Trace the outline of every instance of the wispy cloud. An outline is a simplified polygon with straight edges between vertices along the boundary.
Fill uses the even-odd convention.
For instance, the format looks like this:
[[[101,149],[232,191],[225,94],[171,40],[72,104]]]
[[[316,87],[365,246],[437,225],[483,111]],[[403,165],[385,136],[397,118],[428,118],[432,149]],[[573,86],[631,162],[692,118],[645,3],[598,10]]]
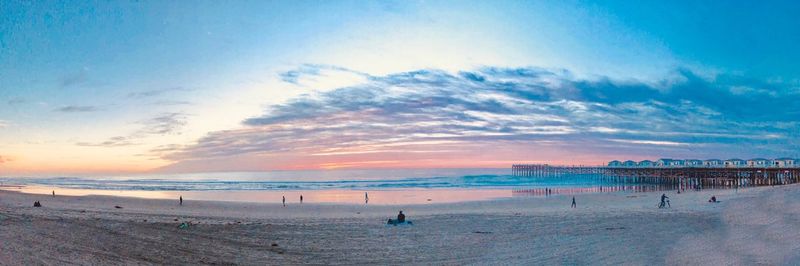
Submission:
[[[77,85],[86,83],[88,80],[88,72],[86,68],[84,68],[76,72],[63,76],[59,81],[59,85],[63,88],[75,86]]]
[[[77,146],[81,146],[102,147],[117,147],[124,146],[137,145],[138,143],[133,142],[131,137],[127,136],[116,136],[112,137],[105,141],[96,143],[88,142],[80,142],[76,143]]]
[[[209,133],[194,145],[174,147],[169,151],[160,151],[167,159],[178,161],[252,154],[339,155],[391,153],[401,151],[429,152],[437,150],[465,151],[475,144],[506,144],[519,149],[560,146],[600,153],[632,153],[653,156],[699,153],[711,155],[723,152],[764,156],[778,156],[797,141],[792,140],[800,129],[796,120],[800,115],[800,96],[779,85],[722,75],[707,79],[686,70],[676,70],[674,77],[654,84],[634,81],[617,81],[604,78],[589,80],[574,79],[568,71],[554,71],[536,68],[489,68],[453,73],[436,70],[422,70],[379,76],[368,76],[362,83],[307,95],[268,108],[263,115],[246,119],[242,128]],[[297,82],[303,74],[315,75],[323,70],[306,65],[304,70],[283,74],[286,82]]]
[[[115,147],[137,145],[141,144],[141,139],[152,136],[176,135],[181,133],[181,129],[185,127],[187,123],[187,115],[183,113],[164,113],[155,117],[137,122],[141,127],[137,130],[127,135],[111,137],[104,141],[98,142],[78,142],[74,144],[80,146],[105,147]]]
[[[95,106],[82,106],[72,105],[70,106],[64,106],[56,109],[53,111],[68,113],[91,112],[94,112],[99,110],[99,108]]]
[[[190,91],[192,90],[186,88],[180,87],[170,87],[172,88],[167,88],[159,89],[134,92],[129,93],[127,97],[132,98],[147,98],[159,96],[167,93],[179,91]]]
[[[179,134],[181,129],[187,124],[187,115],[183,113],[165,113],[158,116],[138,122],[144,126],[136,133],[133,135],[143,134],[156,135]]]
[[[8,106],[9,105],[16,105],[23,104],[27,102],[24,98],[13,98],[7,101]]]

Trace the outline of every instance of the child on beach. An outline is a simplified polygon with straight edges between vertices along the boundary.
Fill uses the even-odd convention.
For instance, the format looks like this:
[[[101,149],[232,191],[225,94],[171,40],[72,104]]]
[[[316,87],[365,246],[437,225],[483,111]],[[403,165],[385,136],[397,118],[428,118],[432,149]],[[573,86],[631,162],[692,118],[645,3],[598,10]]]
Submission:
[[[574,196],[573,195],[572,201],[571,208],[576,208],[576,201]]]

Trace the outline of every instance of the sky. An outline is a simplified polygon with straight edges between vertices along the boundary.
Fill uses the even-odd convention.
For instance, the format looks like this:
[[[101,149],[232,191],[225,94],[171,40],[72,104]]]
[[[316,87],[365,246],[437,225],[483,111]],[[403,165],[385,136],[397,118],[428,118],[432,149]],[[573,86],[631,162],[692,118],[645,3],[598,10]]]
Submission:
[[[295,169],[509,167],[512,163],[601,164],[612,159],[800,157],[800,67],[800,23],[796,18],[800,4],[791,1],[579,1],[11,1],[0,1],[0,175],[66,175],[70,174],[290,170]]]

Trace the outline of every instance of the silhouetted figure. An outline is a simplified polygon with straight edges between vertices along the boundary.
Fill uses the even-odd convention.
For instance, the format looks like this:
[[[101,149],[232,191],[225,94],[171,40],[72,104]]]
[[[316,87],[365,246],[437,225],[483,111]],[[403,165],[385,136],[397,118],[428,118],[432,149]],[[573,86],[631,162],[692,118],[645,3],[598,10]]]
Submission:
[[[33,205],[35,207],[42,207],[42,206],[39,201],[35,201]]]
[[[182,196],[179,196],[179,205],[182,206],[182,202],[183,202]]]
[[[661,199],[661,201],[659,205],[659,208],[663,208],[667,206],[672,207],[669,204],[669,200],[668,202],[669,197],[668,197],[664,194],[662,194]]]
[[[576,201],[574,196],[573,195],[572,201],[571,208],[576,208]]]
[[[303,201],[303,195],[300,195],[300,202],[302,205]]]
[[[282,200],[283,206],[284,208],[286,206],[285,202],[286,202],[285,196],[282,196]]]
[[[52,197],[55,197],[55,193],[53,189],[52,193]]]
[[[709,202],[716,203],[717,201],[715,196],[712,196],[709,200]]]
[[[405,216],[402,211],[399,211],[399,213],[397,217],[397,221],[398,223],[402,223],[405,222]]]
[[[365,192],[365,204],[368,204],[369,199],[368,194],[369,193]]]

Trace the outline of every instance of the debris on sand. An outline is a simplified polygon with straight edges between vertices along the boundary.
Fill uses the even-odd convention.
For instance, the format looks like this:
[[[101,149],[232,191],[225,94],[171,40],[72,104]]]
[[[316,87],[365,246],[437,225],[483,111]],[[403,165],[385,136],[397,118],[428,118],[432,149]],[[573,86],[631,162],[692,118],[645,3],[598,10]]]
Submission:
[[[113,206],[118,209],[122,209],[124,207],[118,206]]]

